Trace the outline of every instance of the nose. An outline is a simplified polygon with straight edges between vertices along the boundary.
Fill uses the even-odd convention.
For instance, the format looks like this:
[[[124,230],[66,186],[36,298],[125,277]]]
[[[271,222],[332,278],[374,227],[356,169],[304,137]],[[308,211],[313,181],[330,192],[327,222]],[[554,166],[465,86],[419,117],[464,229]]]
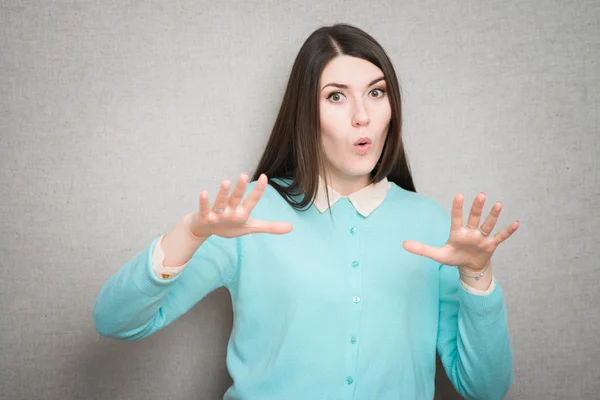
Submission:
[[[361,99],[354,102],[354,106],[352,120],[352,124],[354,127],[365,126],[369,124],[370,118],[366,109]]]

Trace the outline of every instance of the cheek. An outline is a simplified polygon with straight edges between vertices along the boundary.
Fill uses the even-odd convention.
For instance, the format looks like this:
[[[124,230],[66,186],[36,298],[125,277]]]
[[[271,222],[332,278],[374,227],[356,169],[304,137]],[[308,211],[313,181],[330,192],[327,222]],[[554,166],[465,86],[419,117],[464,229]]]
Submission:
[[[320,112],[320,124],[322,129],[330,131],[340,124],[341,120],[343,119],[343,115],[340,111],[326,105],[321,107]]]
[[[377,117],[377,121],[381,126],[385,126],[389,124],[391,120],[391,108],[388,102],[382,104],[375,108],[374,113],[375,111]]]
[[[320,111],[320,126],[321,136],[324,143],[334,143],[339,141],[343,139],[343,124],[344,118],[342,114],[333,110],[329,109],[326,107]]]

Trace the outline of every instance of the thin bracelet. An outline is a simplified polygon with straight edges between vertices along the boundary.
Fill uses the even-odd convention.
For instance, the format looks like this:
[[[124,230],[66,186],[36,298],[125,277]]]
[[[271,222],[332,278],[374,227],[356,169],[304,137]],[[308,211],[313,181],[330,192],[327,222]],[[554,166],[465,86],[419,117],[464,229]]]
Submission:
[[[459,274],[467,277],[470,278],[477,280],[477,281],[482,277],[489,266],[489,263],[482,271],[481,273],[475,276],[473,276],[467,275],[461,272],[459,268]],[[458,267],[457,268],[458,270]]]

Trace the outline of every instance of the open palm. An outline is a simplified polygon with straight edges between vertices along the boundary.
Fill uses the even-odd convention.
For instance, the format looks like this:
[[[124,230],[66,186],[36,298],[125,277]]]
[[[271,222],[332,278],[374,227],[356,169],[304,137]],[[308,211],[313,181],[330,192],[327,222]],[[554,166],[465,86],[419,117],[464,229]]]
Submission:
[[[459,193],[454,197],[451,218],[451,227],[448,241],[442,247],[433,247],[416,241],[408,240],[403,243],[403,248],[412,253],[430,258],[441,264],[460,267],[476,272],[483,270],[489,262],[496,248],[516,231],[519,225],[519,221],[515,221],[495,235],[491,235],[499,216],[502,206],[501,202],[495,203],[481,227],[479,225],[486,196],[482,193],[475,197],[468,219],[467,226],[463,226],[463,207],[464,197]]]
[[[215,235],[227,238],[232,238],[254,233],[282,234],[289,233],[292,229],[292,224],[285,222],[272,222],[251,218],[250,214],[261,198],[267,185],[268,179],[265,174],[261,174],[254,187],[242,201],[247,186],[249,177],[246,173],[241,173],[233,193],[229,194],[231,183],[229,179],[222,180],[220,188],[212,208],[208,199],[208,193],[205,189],[200,193],[199,210],[192,217],[189,228],[190,234],[194,237],[200,238]]]

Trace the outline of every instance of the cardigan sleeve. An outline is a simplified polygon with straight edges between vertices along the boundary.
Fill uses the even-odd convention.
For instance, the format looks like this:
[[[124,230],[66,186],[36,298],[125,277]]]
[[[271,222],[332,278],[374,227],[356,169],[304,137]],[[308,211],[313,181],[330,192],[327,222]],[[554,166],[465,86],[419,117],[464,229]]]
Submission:
[[[495,288],[488,294],[483,296],[472,293],[460,287],[460,280],[457,268],[453,266],[439,265],[439,319],[437,341],[437,348],[446,373],[458,393],[468,400],[473,399],[484,399],[489,400],[502,399],[512,384],[513,378],[512,352],[507,323],[507,314],[501,285],[495,280]],[[450,216],[444,210],[443,222],[438,224],[437,241],[442,244],[447,240],[450,230]]]
[[[167,326],[215,289],[222,286],[227,287],[234,278],[239,264],[239,238],[226,238],[211,236],[199,247],[182,271],[168,279],[160,279],[153,270],[153,250],[162,235],[153,240],[147,247],[128,261],[112,276],[107,280],[101,289],[93,309],[93,317],[96,330],[101,336],[124,340],[135,340],[143,338]]]

